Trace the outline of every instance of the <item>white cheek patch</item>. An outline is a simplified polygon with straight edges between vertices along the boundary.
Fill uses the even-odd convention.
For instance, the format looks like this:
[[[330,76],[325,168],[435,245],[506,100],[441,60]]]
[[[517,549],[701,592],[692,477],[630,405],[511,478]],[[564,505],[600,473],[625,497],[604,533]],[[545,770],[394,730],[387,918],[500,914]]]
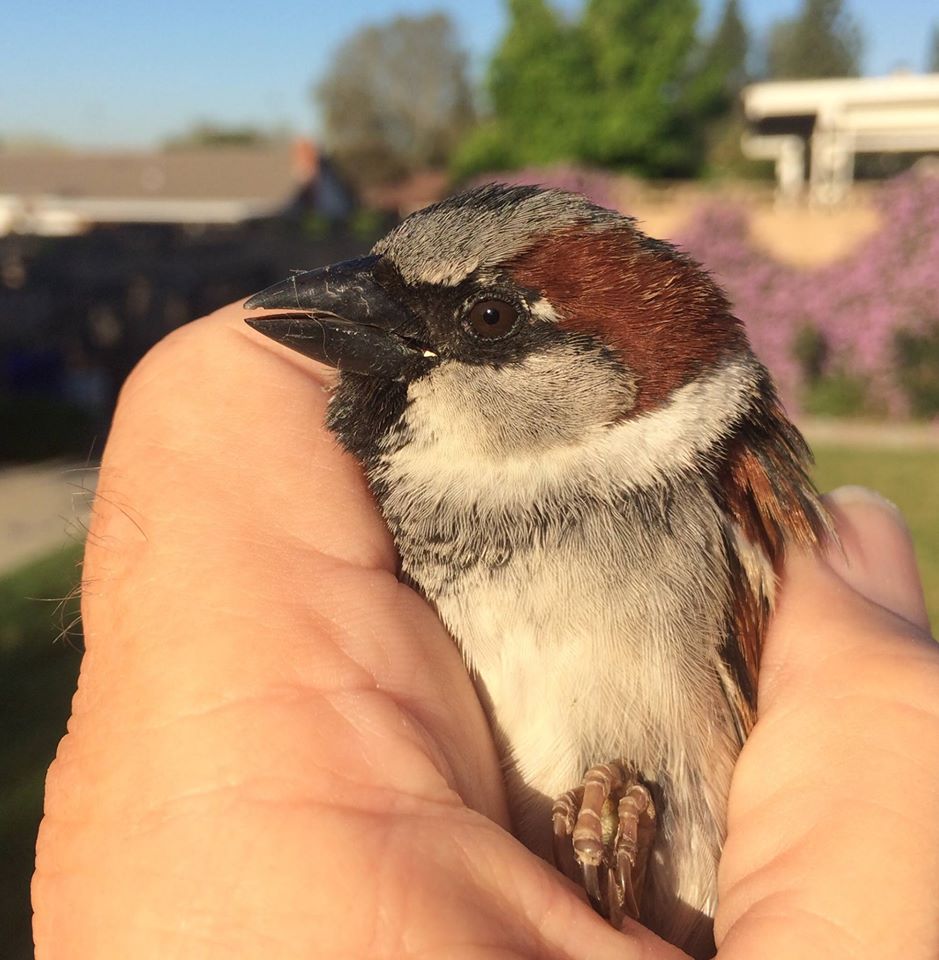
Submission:
[[[474,501],[480,509],[530,508],[531,504],[550,496],[570,497],[585,494],[604,499],[614,492],[651,487],[694,466],[696,460],[728,435],[758,393],[761,368],[750,354],[736,358],[677,390],[664,407],[615,425],[583,423],[575,441],[544,447],[507,447],[494,452],[491,446],[479,442],[479,425],[473,421],[483,415],[474,399],[447,387],[445,376],[436,385],[432,377],[412,385],[406,419],[412,441],[384,458],[379,471],[393,490],[406,497],[416,495],[461,504]],[[511,416],[511,411],[489,410],[493,416]]]
[[[411,434],[411,445],[455,457],[462,465],[482,463],[497,464],[529,459],[581,441],[587,431],[608,427],[630,408],[635,398],[635,381],[633,375],[597,357],[589,357],[572,345],[564,344],[533,353],[519,362],[498,366],[443,362],[428,375],[410,384],[408,393],[409,405],[405,418]]]

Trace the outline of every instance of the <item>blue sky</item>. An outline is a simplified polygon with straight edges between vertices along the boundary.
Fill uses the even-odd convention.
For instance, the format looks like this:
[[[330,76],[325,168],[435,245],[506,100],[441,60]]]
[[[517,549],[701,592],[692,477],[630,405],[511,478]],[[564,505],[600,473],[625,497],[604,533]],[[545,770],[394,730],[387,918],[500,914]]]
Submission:
[[[33,0],[5,4],[0,35],[0,137],[45,136],[80,145],[150,145],[202,118],[232,124],[284,125],[301,132],[316,133],[316,117],[308,94],[312,82],[321,74],[337,44],[362,24],[403,12],[415,13],[444,8],[453,16],[475,67],[481,70],[504,25],[502,0],[342,0],[334,3],[292,0],[245,3],[208,0],[86,0],[79,2]],[[939,21],[937,0],[853,0],[849,6],[863,24],[866,40],[865,73],[884,73],[903,65],[921,71],[932,24]],[[742,0],[749,27],[757,33],[778,17],[792,14],[800,0]],[[713,20],[722,0],[702,0],[705,22]],[[562,8],[577,9],[577,0],[562,0]]]

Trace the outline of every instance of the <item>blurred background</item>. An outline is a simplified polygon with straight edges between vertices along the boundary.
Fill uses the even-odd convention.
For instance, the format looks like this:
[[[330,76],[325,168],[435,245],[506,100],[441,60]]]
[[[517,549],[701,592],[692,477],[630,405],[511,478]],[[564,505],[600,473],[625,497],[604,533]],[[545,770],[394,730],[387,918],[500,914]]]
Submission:
[[[647,232],[680,243],[719,277],[817,454],[816,478],[822,489],[849,482],[874,486],[901,505],[914,531],[934,623],[939,617],[939,10],[933,0],[557,0],[279,2],[268,4],[90,2],[72,5],[36,0],[6,8],[0,45],[4,91],[0,115],[0,760],[0,956],[17,960],[32,957],[28,889],[45,772],[64,729],[82,652],[76,595],[82,540],[98,462],[121,381],[149,347],[180,324],[302,269],[359,254],[400,218],[466,184],[494,179],[564,186],[637,217]]]

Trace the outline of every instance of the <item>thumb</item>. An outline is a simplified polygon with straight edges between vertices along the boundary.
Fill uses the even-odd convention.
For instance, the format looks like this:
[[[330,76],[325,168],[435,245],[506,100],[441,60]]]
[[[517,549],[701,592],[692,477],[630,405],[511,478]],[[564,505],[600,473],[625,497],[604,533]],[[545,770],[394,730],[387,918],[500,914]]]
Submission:
[[[841,538],[841,551],[835,545],[828,551],[827,562],[831,569],[847,584],[864,597],[928,632],[929,625],[923,589],[909,530],[896,506],[876,493],[861,486],[844,486],[825,498]]]
[[[884,646],[909,643],[909,638],[928,639],[929,625],[924,596],[910,533],[898,509],[878,494],[863,487],[842,487],[825,498],[838,537],[823,551],[798,554],[788,557],[778,606],[766,638],[760,674],[760,711],[770,706],[786,680],[809,677],[826,663],[888,653]]]

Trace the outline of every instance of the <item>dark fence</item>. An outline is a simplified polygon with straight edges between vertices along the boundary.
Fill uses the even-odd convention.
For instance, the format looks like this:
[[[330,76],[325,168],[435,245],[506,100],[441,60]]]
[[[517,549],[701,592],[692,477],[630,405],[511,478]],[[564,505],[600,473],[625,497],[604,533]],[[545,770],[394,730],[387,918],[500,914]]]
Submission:
[[[123,226],[62,238],[11,236],[0,238],[0,462],[60,456],[96,457],[100,452],[121,383],[143,354],[172,329],[284,277],[290,268],[310,268],[365,252],[371,239],[338,230],[312,236],[300,221],[284,220],[196,231],[170,226]]]

